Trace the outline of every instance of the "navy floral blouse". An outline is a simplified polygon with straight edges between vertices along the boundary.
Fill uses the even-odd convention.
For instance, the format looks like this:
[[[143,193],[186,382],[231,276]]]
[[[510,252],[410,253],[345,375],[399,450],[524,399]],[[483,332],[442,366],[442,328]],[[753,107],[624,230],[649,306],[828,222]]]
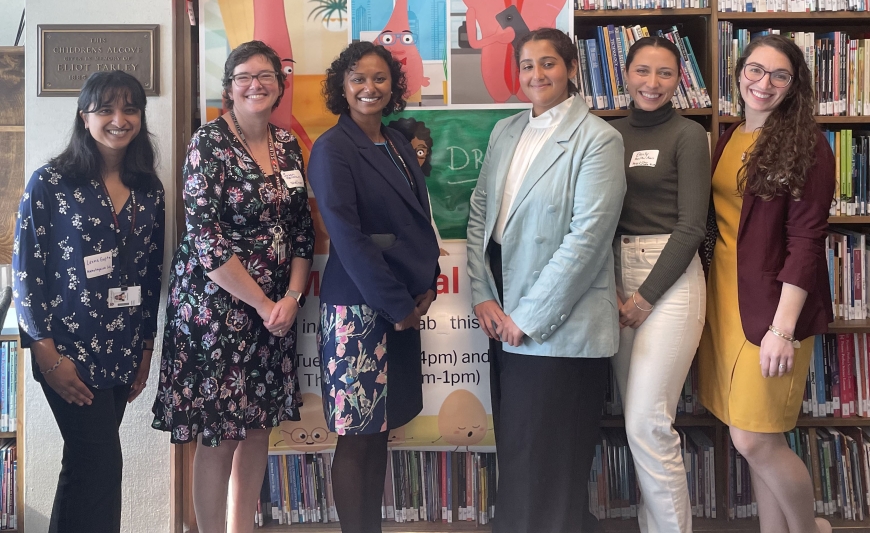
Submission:
[[[163,257],[165,208],[163,186],[155,179],[150,192],[134,190],[117,217],[119,228],[115,227],[111,204],[99,180],[77,181],[61,175],[50,166],[45,166],[32,173],[19,207],[19,220],[13,247],[13,293],[23,347],[28,347],[35,341],[52,338],[59,353],[71,359],[85,383],[97,389],[132,383],[141,360],[143,342],[154,338],[156,333]],[[138,306],[109,308],[108,302],[109,289],[119,287],[123,270],[118,256],[118,244],[126,244],[129,251],[128,284],[141,286],[142,304]],[[85,258],[111,251],[112,267],[108,273],[87,278]],[[39,380],[38,369],[34,364],[34,374]]]

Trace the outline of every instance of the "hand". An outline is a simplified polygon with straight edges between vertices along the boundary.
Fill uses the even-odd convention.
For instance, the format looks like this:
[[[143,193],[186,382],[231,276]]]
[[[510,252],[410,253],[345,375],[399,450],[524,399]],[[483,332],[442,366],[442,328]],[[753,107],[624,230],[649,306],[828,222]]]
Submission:
[[[763,338],[760,347],[760,358],[761,372],[763,377],[781,377],[793,370],[794,362],[794,348],[791,342],[768,331]]]
[[[474,306],[474,312],[485,334],[490,338],[497,341],[501,340],[496,332],[497,327],[499,326],[506,316],[501,308],[495,300],[488,300]]]
[[[448,256],[450,255],[448,251],[443,248],[440,248],[440,256]]]
[[[517,347],[521,345],[525,334],[523,331],[518,328],[508,314],[504,318],[496,329],[496,333],[503,342],[507,342],[510,346]]]
[[[291,297],[284,297],[273,306],[271,314],[268,320],[264,321],[266,328],[274,335],[281,337],[287,334],[295,321],[299,308],[297,300]]]
[[[78,374],[74,363],[64,356],[60,361],[60,364],[54,370],[43,375],[46,382],[56,393],[69,403],[74,403],[79,406],[91,405],[93,397],[93,393],[81,379]],[[44,366],[38,363],[40,371],[50,369],[61,355],[57,353],[57,358],[49,365]]]
[[[394,327],[395,331],[401,331],[412,328],[420,331],[420,319],[421,315],[418,308],[416,306],[410,314],[401,321],[396,323]]]
[[[275,305],[275,302],[268,298],[264,298],[263,302],[259,305],[255,307],[255,309],[264,322],[268,322],[271,317],[272,312]]]
[[[652,305],[647,302],[639,292],[635,292],[633,296],[627,298],[625,302],[620,302],[619,313],[620,327],[630,327],[634,329],[638,328],[650,316],[652,309]],[[638,305],[644,309],[649,309],[649,311],[645,311],[638,309]]]
[[[512,43],[516,35],[514,30],[511,26],[498,31],[497,34],[498,35],[497,42],[503,44],[508,44]]]
[[[151,362],[153,351],[150,349],[144,349],[142,360],[136,374],[127,399],[128,403],[134,401],[145,388],[147,384],[147,380],[149,376]]]
[[[624,302],[620,296],[618,289],[616,293],[617,311],[621,311],[622,305],[623,307]],[[619,325],[620,329],[620,330],[626,326],[620,321]]]
[[[432,302],[434,301],[435,297],[435,293],[432,289],[428,289],[426,293],[420,295],[415,298],[416,308],[419,312],[420,316],[426,315]]]

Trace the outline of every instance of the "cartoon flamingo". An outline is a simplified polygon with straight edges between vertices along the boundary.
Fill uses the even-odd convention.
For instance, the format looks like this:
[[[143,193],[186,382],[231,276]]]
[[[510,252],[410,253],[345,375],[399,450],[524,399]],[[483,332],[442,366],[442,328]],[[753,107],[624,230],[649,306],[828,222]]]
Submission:
[[[304,128],[292,113],[293,91],[293,58],[291,42],[285,16],[284,0],[254,0],[254,39],[262,41],[274,49],[282,60],[283,69],[286,76],[285,91],[279,106],[274,110],[271,116],[271,121],[278,126],[296,134],[299,139],[310,151],[312,143]]]
[[[387,48],[391,53],[403,66],[407,82],[406,99],[420,91],[422,87],[428,87],[430,82],[428,77],[423,76],[423,65],[422,58],[415,44],[415,38],[411,31],[408,16],[408,0],[396,0],[393,11],[384,28],[377,38],[375,42]]]

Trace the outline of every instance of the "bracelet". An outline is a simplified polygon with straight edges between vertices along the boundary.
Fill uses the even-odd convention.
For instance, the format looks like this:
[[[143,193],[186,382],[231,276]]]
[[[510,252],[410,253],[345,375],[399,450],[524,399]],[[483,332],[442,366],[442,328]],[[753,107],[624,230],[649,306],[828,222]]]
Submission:
[[[792,335],[784,332],[778,329],[772,325],[769,325],[768,330],[775,335],[791,343],[794,348],[800,348],[801,345],[799,340],[798,340]]]
[[[49,369],[45,371],[41,371],[42,376],[43,375],[47,375],[56,370],[64,359],[64,355],[60,355],[60,356],[56,363]]]
[[[655,305],[651,303],[651,307],[648,309],[644,309],[638,305],[637,301],[636,301],[635,297],[637,293],[636,292],[632,294],[632,300],[636,308],[643,312],[650,312],[654,309]]]

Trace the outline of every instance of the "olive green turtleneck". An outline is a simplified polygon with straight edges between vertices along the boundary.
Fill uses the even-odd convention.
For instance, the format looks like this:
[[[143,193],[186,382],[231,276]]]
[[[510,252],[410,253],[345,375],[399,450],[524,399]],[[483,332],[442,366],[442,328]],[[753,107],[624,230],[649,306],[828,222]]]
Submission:
[[[686,270],[704,237],[706,219],[710,196],[711,172],[709,145],[706,130],[699,124],[676,113],[669,101],[666,105],[654,111],[644,111],[636,108],[632,102],[629,117],[609,122],[622,135],[624,140],[627,189],[616,235],[647,235],[670,234],[670,238],[649,275],[638,291],[650,303],[655,304]],[[629,166],[635,152],[659,150],[654,166]]]

